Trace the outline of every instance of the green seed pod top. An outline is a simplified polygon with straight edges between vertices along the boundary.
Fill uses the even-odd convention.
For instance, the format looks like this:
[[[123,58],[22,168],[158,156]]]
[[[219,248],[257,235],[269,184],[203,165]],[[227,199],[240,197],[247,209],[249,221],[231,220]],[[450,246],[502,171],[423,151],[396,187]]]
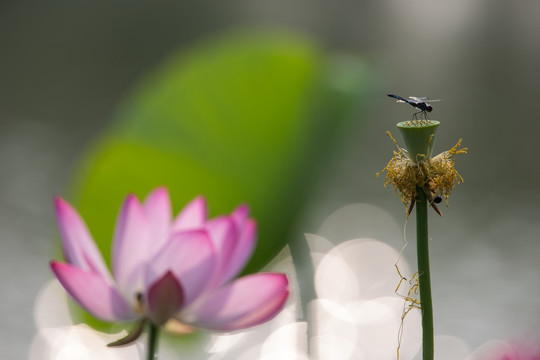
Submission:
[[[422,160],[426,160],[432,157],[435,135],[436,130],[440,123],[439,121],[431,120],[414,120],[412,121],[407,121],[398,123],[397,126],[401,132],[405,142],[409,157],[414,163]]]

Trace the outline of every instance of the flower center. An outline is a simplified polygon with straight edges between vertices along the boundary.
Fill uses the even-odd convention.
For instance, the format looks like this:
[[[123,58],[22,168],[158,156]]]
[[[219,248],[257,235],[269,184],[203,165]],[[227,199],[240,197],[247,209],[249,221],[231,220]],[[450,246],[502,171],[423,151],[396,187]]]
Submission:
[[[142,292],[137,292],[135,295],[135,307],[134,305],[135,310],[138,314],[143,315],[145,314],[144,305],[144,298]]]

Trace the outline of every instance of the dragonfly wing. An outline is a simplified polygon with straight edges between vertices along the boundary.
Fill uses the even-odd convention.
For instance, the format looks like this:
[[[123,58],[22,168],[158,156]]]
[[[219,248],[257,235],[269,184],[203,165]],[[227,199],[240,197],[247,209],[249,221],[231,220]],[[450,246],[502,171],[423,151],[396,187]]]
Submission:
[[[419,102],[423,102],[427,103],[434,102],[443,101],[443,99],[429,99],[426,97],[409,97],[412,101]]]
[[[414,97],[412,96],[408,98],[412,100],[412,101],[419,102],[424,102],[428,100],[428,98],[426,97]]]

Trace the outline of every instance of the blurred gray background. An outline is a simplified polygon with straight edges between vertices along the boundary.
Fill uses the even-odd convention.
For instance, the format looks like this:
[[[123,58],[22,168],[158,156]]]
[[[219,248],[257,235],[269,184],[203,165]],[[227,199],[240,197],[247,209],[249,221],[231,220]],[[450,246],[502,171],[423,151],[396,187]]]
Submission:
[[[434,153],[449,149],[460,137],[471,152],[457,160],[457,167],[466,181],[455,189],[444,218],[431,217],[433,282],[436,333],[461,337],[473,348],[492,338],[538,337],[540,333],[540,225],[539,196],[540,162],[536,155],[540,125],[537,109],[540,84],[540,2],[532,1],[475,0],[433,1],[426,0],[332,1],[136,1],[25,1],[3,0],[0,4],[0,249],[1,322],[0,343],[4,359],[24,359],[34,331],[31,309],[39,288],[51,277],[47,264],[57,243],[51,196],[64,193],[76,162],[88,144],[105,129],[120,101],[139,78],[173,51],[228,30],[258,28],[286,28],[312,38],[327,50],[360,54],[370,65],[375,81],[365,108],[359,116],[365,123],[342,139],[339,154],[322,171],[305,223],[298,226],[305,232],[316,232],[321,222],[335,210],[349,203],[367,202],[389,211],[400,224],[405,210],[391,189],[382,188],[383,179],[374,177],[388,162],[395,145],[384,135],[387,129],[399,136],[394,123],[410,119],[412,108],[392,101],[385,93],[443,98],[430,117],[441,121]],[[344,231],[342,240],[359,236]],[[406,255],[412,264],[415,260],[411,248]],[[391,245],[399,248],[402,240],[396,239]]]

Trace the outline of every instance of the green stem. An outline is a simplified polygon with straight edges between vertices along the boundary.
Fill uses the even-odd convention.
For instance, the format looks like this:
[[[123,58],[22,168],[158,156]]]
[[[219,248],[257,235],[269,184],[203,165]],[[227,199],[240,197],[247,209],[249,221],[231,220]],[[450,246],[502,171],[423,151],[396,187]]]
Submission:
[[[428,202],[426,196],[422,187],[417,186],[416,207],[417,243],[417,252],[419,288],[422,317],[422,340],[423,360],[434,360],[433,310],[432,306],[431,285],[429,260],[428,227]]]
[[[290,251],[297,277],[301,282],[302,285],[299,290],[299,295],[302,312],[301,320],[307,322],[307,335],[308,343],[307,350],[309,356],[311,353],[311,345],[309,341],[314,333],[313,322],[308,320],[310,312],[309,306],[316,297],[314,281],[314,266],[310,248],[305,235],[301,234],[289,242]]]
[[[149,322],[149,327],[150,327],[149,331],[148,340],[148,346],[147,359],[149,360],[153,360],[157,359],[157,351],[158,343],[159,331],[159,327],[158,327],[151,322]]]

